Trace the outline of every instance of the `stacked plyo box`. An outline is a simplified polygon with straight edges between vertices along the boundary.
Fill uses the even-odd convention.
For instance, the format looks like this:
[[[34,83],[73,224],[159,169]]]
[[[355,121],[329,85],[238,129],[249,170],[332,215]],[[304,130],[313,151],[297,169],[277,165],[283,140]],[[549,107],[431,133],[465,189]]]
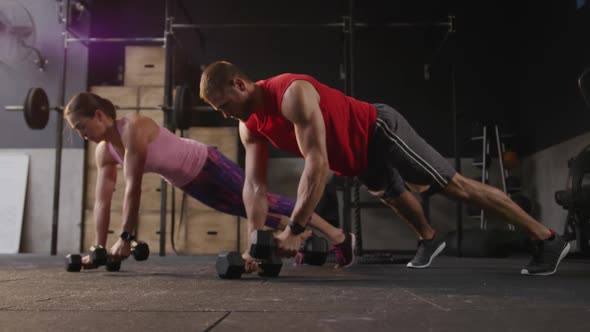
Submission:
[[[152,110],[140,110],[141,107],[151,107],[163,104],[165,59],[165,49],[161,47],[127,46],[125,50],[125,74],[123,86],[91,86],[90,91],[112,101],[118,107],[138,107],[138,110],[117,110],[118,119],[133,113],[152,118],[158,124],[163,125],[164,115],[162,111]],[[184,254],[216,254],[223,251],[238,250],[238,223],[240,230],[241,251],[246,243],[246,224],[245,220],[213,210],[190,197],[186,198],[184,208],[181,212],[182,190],[175,189],[175,249]],[[160,244],[161,176],[147,172],[143,176],[137,238],[148,243],[153,254],[158,253]],[[184,136],[214,146],[231,160],[236,161],[238,153],[238,136],[236,127],[193,127],[183,132]],[[84,250],[95,244],[95,230],[93,218],[97,170],[94,155],[96,144],[88,141],[86,156],[86,182]],[[116,242],[120,233],[123,219],[123,203],[125,188],[123,168],[118,167],[117,183],[111,204],[111,219],[107,244],[109,248]],[[167,207],[166,254],[172,254],[170,234],[171,228],[172,187],[168,184]]]

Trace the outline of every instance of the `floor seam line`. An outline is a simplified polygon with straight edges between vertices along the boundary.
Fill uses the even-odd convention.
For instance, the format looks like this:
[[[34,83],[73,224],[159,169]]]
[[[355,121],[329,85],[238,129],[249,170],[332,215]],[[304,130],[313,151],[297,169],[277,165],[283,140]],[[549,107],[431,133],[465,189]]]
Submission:
[[[212,325],[205,329],[203,332],[208,332],[212,330],[214,328],[220,323],[228,316],[233,312],[231,311],[229,311],[219,319]]]

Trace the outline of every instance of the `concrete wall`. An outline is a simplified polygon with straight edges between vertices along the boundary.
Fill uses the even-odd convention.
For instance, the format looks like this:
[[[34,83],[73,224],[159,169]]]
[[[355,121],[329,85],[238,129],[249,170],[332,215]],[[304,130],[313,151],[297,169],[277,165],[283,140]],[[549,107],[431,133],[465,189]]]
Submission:
[[[550,147],[534,154],[524,160],[522,166],[523,174],[528,174],[523,180],[525,189],[532,198],[535,205],[534,214],[543,223],[557,232],[562,233],[564,229],[567,212],[555,202],[554,195],[556,191],[565,189],[568,172],[567,161],[573,157],[577,156],[583,148],[590,144],[590,131],[564,142]]]
[[[22,112],[7,112],[0,110],[0,152],[25,153],[31,156],[21,244],[21,252],[49,253],[51,244],[51,227],[54,193],[53,189],[54,177],[56,130],[56,121],[61,119],[57,112],[52,112],[47,128],[40,130],[31,130],[26,126]],[[31,13],[36,29],[36,46],[48,60],[45,71],[40,71],[33,62],[34,56],[15,63],[0,63],[0,105],[0,109],[7,105],[22,105],[28,89],[32,87],[41,87],[46,91],[52,106],[58,106],[58,90],[60,86],[64,57],[63,39],[62,35],[63,27],[58,20],[59,2],[48,0],[18,0]],[[63,141],[64,147],[62,163],[61,191],[58,242],[58,252],[63,253],[80,250],[80,236],[79,225],[82,208],[82,174],[84,159],[84,143],[66,129]],[[86,89],[87,51],[83,45],[69,44],[65,100],[67,100],[76,93]],[[3,6],[14,1],[2,1]]]
[[[30,156],[29,174],[20,252],[46,253],[50,252],[52,221],[53,197],[53,182],[55,153],[54,149],[2,149],[1,153],[8,153],[25,154]],[[63,253],[78,250],[80,245],[81,206],[82,202],[83,168],[83,150],[75,149],[65,149],[62,155],[62,173],[60,189],[59,223],[58,240],[58,252]]]

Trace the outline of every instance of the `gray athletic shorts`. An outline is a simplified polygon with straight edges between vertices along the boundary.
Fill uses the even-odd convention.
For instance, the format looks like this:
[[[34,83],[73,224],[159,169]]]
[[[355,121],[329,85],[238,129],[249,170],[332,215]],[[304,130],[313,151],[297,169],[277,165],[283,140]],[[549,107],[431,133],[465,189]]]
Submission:
[[[422,138],[417,134],[404,117],[391,107],[383,104],[374,104],[377,110],[377,118],[374,132],[369,142],[368,165],[366,171],[358,178],[373,194],[377,193],[382,199],[395,198],[405,191],[405,182],[421,185],[430,185],[429,193],[434,193],[445,187],[456,172],[452,165],[435,150]]]

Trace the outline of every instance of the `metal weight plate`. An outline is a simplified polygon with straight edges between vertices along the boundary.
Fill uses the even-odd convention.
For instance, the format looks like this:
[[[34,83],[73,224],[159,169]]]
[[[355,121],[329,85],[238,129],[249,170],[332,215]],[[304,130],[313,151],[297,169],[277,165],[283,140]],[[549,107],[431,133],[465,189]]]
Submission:
[[[173,110],[173,116],[175,127],[178,129],[185,130],[189,128],[191,124],[191,113],[193,105],[193,101],[191,93],[189,87],[182,85],[184,86],[177,86],[175,90],[175,96]]]
[[[40,88],[31,88],[28,92],[25,100],[23,109],[26,122],[28,126],[32,129],[41,129],[45,128],[48,122],[49,116],[49,103],[48,98],[44,90]]]

